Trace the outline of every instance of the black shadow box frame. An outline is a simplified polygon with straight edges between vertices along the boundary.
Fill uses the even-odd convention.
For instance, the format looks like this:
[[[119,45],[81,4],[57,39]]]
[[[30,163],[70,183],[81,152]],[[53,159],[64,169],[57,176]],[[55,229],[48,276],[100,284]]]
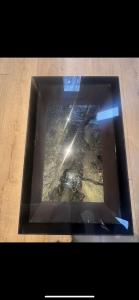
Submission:
[[[125,147],[123,123],[119,84],[119,78],[115,76],[113,77],[87,77],[82,77],[83,83],[105,84],[110,85],[112,93],[114,105],[117,105],[119,109],[119,117],[114,119],[114,126],[117,154],[117,167],[119,187],[121,215],[123,219],[128,219],[129,223],[129,227],[126,231],[120,223],[112,222],[107,225],[108,230],[106,231],[103,227],[96,223],[92,224],[78,222],[67,222],[65,221],[61,223],[59,220],[54,222],[45,222],[45,213],[47,213],[48,208],[46,204],[41,203],[42,170],[43,166],[43,157],[38,152],[38,159],[36,161],[38,171],[35,175],[34,180],[35,185],[32,185],[33,177],[34,154],[36,139],[37,113],[38,96],[39,90],[37,84],[40,81],[49,83],[54,82],[61,84],[63,77],[32,77],[31,82],[31,87],[29,108],[25,154],[23,176],[21,202],[19,224],[19,234],[63,234],[108,235],[133,235],[133,230],[130,197],[128,177],[126,152]],[[70,210],[70,213],[77,210],[81,211],[85,205],[90,205],[88,204],[82,204],[79,209],[76,204],[69,205],[64,203],[56,208],[56,215],[65,214]],[[40,222],[30,218],[30,210],[34,211],[38,211]],[[102,212],[107,213],[107,208],[105,204],[101,208]],[[43,143],[40,142],[38,150],[43,149]],[[39,128],[43,128],[43,125]],[[32,199],[34,194],[34,200]],[[97,209],[99,210],[99,204]],[[33,189],[33,195],[32,192],[32,187]]]

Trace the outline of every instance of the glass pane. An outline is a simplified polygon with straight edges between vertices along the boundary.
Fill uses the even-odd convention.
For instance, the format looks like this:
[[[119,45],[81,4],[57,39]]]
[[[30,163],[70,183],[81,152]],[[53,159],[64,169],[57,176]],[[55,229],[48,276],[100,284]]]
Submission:
[[[133,234],[127,170],[121,105],[119,87],[119,82],[117,77],[97,77],[67,76],[65,77],[36,77],[32,78],[29,116],[23,184],[23,188],[21,206],[20,225],[19,232],[52,233],[121,234]]]

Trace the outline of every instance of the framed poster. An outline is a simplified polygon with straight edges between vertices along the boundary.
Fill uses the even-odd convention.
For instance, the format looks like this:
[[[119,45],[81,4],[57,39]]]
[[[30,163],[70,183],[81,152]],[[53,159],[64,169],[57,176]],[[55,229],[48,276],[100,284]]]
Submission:
[[[119,83],[118,77],[98,77],[67,76],[63,77],[32,77],[31,83],[30,104],[29,112],[23,178],[19,226],[19,233],[50,234],[67,234],[122,235],[132,235],[133,231],[129,189],[123,125]]]

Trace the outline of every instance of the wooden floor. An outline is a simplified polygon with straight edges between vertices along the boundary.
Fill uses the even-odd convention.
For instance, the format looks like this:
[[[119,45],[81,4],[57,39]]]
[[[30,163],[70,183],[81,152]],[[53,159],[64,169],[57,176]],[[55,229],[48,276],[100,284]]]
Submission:
[[[120,80],[120,85],[123,113],[125,136],[127,156],[132,209],[134,232],[139,235],[139,58],[124,59],[88,58],[79,59],[71,58],[52,58],[42,59],[32,58],[5,59],[1,58],[0,61],[0,241],[5,242],[53,242],[58,241],[71,242],[71,236],[25,235],[18,235],[18,230],[19,214],[21,191],[22,178],[27,122],[29,100],[30,90],[31,76],[62,76],[70,75],[115,76],[119,76]]]

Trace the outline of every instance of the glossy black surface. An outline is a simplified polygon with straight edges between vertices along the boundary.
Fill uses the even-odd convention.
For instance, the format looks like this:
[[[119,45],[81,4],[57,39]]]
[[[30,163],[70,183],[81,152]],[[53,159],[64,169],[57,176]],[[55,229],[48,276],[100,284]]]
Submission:
[[[30,107],[29,113],[24,168],[19,227],[19,233],[58,234],[79,234],[128,235],[133,234],[131,209],[125,147],[120,94],[118,77],[77,77],[33,77],[31,83]],[[95,122],[99,128],[101,144],[102,167],[98,164],[101,174],[101,186],[103,183],[103,191],[99,192],[95,198],[79,197],[84,192],[83,187],[84,175],[80,176],[77,183],[78,174],[76,174],[76,189],[71,197],[71,183],[67,181],[71,174],[75,176],[76,167],[79,153],[75,157],[74,163],[71,164],[71,158],[68,159],[69,167],[64,180],[64,186],[67,196],[67,188],[66,184],[68,184],[68,197],[66,201],[65,194],[59,193],[60,187],[58,184],[56,193],[51,194],[47,193],[47,196],[43,197],[43,193],[46,182],[44,175],[44,170],[48,171],[49,160],[47,155],[48,143],[50,139],[48,135],[49,126],[50,122],[48,116],[48,106],[51,114],[51,106],[53,110],[58,104],[62,109],[66,106],[68,110],[76,107],[75,112],[79,109],[85,107],[91,113],[90,107],[97,107],[95,115],[90,123],[86,123],[85,116],[83,123],[89,133],[90,127],[94,131],[94,127],[91,127]],[[87,158],[91,150],[88,146],[86,136],[85,137],[86,142],[82,145],[85,149],[84,154]],[[81,149],[81,144],[77,138],[74,149]],[[57,174],[59,169],[55,167],[55,173]],[[68,139],[71,144],[73,136]],[[96,182],[91,178],[95,188]],[[100,161],[100,153],[97,156]],[[72,184],[75,184],[75,180],[72,180]],[[98,198],[101,193],[101,199]],[[79,160],[82,161],[81,156]],[[49,171],[47,177],[49,177]]]

